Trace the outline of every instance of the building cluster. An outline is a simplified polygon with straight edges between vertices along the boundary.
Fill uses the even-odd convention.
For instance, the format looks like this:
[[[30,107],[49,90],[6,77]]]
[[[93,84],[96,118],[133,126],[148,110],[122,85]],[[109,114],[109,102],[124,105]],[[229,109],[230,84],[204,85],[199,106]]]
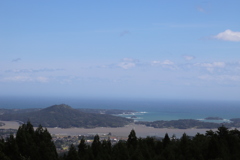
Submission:
[[[84,138],[86,144],[89,145],[93,142],[95,135],[91,134],[85,135],[68,135],[54,134],[53,136],[52,134],[52,139],[56,147],[57,151],[59,153],[68,151],[71,144],[72,144],[77,147],[80,143],[81,139]],[[112,136],[110,132],[109,134],[98,134],[100,139],[100,141],[109,140],[111,140],[110,141],[112,145],[116,144],[119,140],[123,140],[126,141],[127,139],[127,137]]]

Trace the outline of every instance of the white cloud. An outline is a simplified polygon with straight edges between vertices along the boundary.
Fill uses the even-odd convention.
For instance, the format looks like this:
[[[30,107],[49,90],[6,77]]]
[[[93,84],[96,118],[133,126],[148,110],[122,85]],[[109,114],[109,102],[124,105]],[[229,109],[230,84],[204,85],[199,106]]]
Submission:
[[[136,66],[136,64],[131,62],[122,62],[118,64],[118,66],[124,69],[127,69],[132,68]]]
[[[22,82],[28,82],[33,80],[33,79],[27,76],[15,76],[13,77],[7,77],[3,78],[2,82],[3,81],[7,81],[5,82],[9,81]]]
[[[161,63],[164,65],[174,65],[174,62],[173,62],[169,60],[166,60]]]
[[[152,61],[152,65],[174,65],[174,62],[173,62],[169,60],[164,60],[163,62],[159,61]]]
[[[195,58],[194,56],[190,56],[184,55],[186,56],[183,56],[185,60],[188,60],[189,61]]]
[[[45,77],[38,77],[37,76],[36,81],[43,83],[45,83],[49,81],[49,79]]]
[[[221,40],[229,41],[233,41],[237,42],[240,41],[240,32],[235,32],[228,29],[228,30],[225,31],[218,34],[219,35],[213,36],[213,38]]]
[[[14,73],[30,73],[45,72],[53,72],[58,71],[62,71],[65,69],[55,69],[47,68],[44,68],[40,69],[17,69],[9,70],[5,70],[5,72]]]
[[[5,82],[38,82],[45,83],[49,81],[50,80],[46,77],[38,77],[22,76],[15,76],[11,77],[6,77],[0,80],[0,81]]]
[[[208,68],[213,68],[218,67],[222,68],[225,67],[225,63],[223,62],[214,62],[212,63],[204,63],[200,64],[200,66]]]
[[[172,70],[176,69],[177,69],[177,68],[174,62],[173,62],[169,60],[163,60],[165,61],[160,62],[162,61],[152,61],[151,64],[153,66],[161,66],[163,68],[174,69]]]
[[[151,65],[152,64],[153,66],[156,65],[154,66],[159,65],[174,65],[174,62],[173,62],[169,60],[166,60],[162,62],[160,61],[152,61]]]
[[[152,63],[150,64],[154,65],[152,66],[157,65],[162,63],[159,61],[152,61]]]
[[[201,12],[205,13],[206,11],[203,7],[199,6],[197,6],[197,10]]]
[[[121,63],[117,64],[119,65],[116,65],[124,69],[129,69],[135,67],[137,62],[139,62],[139,60],[130,58],[123,58]]]
[[[197,66],[198,66],[206,68],[209,72],[213,72],[215,68],[223,68],[227,65],[223,62],[215,62],[211,63],[198,63],[194,65]]]

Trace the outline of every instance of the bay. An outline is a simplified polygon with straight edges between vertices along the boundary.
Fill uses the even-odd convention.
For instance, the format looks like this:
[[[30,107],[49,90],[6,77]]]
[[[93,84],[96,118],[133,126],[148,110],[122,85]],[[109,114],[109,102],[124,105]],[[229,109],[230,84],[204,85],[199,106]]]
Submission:
[[[17,109],[22,108],[45,108],[57,104],[66,104],[74,108],[81,108],[104,109],[114,109],[131,110],[135,110],[136,113],[129,115],[119,115],[121,116],[130,118],[134,116],[135,121],[146,121],[167,120],[190,119],[195,119],[202,120],[207,117],[218,117],[223,118],[226,122],[232,118],[240,118],[240,101],[224,101],[190,100],[165,100],[129,99],[100,99],[82,98],[60,97],[0,97],[0,108],[12,109],[15,108]]]

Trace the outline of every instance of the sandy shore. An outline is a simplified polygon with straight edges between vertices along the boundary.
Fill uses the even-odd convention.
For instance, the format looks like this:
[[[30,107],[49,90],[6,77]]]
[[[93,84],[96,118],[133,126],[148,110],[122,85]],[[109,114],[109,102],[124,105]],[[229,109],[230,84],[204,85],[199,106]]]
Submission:
[[[99,135],[111,133],[113,135],[118,136],[127,137],[132,129],[134,129],[138,137],[155,136],[164,137],[165,133],[168,133],[169,136],[172,136],[174,134],[179,138],[181,137],[183,133],[185,133],[190,136],[193,136],[199,133],[205,134],[205,132],[210,129],[179,129],[161,128],[157,128],[147,127],[143,125],[130,124],[123,127],[116,128],[102,127],[95,128],[91,129],[79,128],[69,128],[65,129],[61,128],[48,128],[48,131],[52,134],[71,135],[90,135],[90,134],[94,135],[99,134]],[[5,125],[0,127],[0,129],[10,129],[8,128],[16,129],[20,126],[18,122],[10,121],[0,121],[5,123]],[[215,129],[214,129],[212,130],[217,130]]]
[[[21,125],[17,122],[15,121],[0,121],[1,122],[5,123],[5,125],[4,126],[0,126],[0,129],[19,129],[17,128]]]

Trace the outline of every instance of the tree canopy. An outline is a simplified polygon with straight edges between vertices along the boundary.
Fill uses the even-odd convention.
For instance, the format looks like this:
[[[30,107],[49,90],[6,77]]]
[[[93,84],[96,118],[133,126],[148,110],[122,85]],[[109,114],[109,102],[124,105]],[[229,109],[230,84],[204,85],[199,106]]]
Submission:
[[[145,138],[137,137],[135,131],[132,129],[129,135],[127,141],[120,140],[116,144],[112,145],[110,139],[104,140],[100,140],[99,135],[95,135],[94,139],[91,145],[86,144],[84,138],[82,138],[79,144],[75,146],[73,144],[69,147],[69,151],[63,156],[58,156],[56,149],[51,136],[47,129],[42,127],[41,125],[35,130],[30,122],[27,123],[20,126],[15,137],[11,135],[5,140],[0,138],[0,159],[3,160],[74,160],[147,160],[220,160],[236,160],[240,159],[240,154],[239,150],[240,146],[240,131],[236,129],[230,130],[224,126],[219,127],[216,131],[209,130],[204,134],[198,134],[190,138],[185,132],[178,140],[174,135],[170,138],[168,134],[166,133],[163,139],[158,139],[154,137],[147,137]]]
[[[6,157],[12,160],[35,159],[33,160],[56,160],[58,159],[58,155],[56,151],[56,148],[52,140],[52,138],[50,134],[47,129],[42,127],[41,124],[35,131],[31,123],[28,120],[27,124],[24,124],[20,126],[16,134],[16,138],[12,137],[14,136],[12,135],[5,140],[7,141],[1,140],[0,149],[0,157],[2,156],[1,155]]]

